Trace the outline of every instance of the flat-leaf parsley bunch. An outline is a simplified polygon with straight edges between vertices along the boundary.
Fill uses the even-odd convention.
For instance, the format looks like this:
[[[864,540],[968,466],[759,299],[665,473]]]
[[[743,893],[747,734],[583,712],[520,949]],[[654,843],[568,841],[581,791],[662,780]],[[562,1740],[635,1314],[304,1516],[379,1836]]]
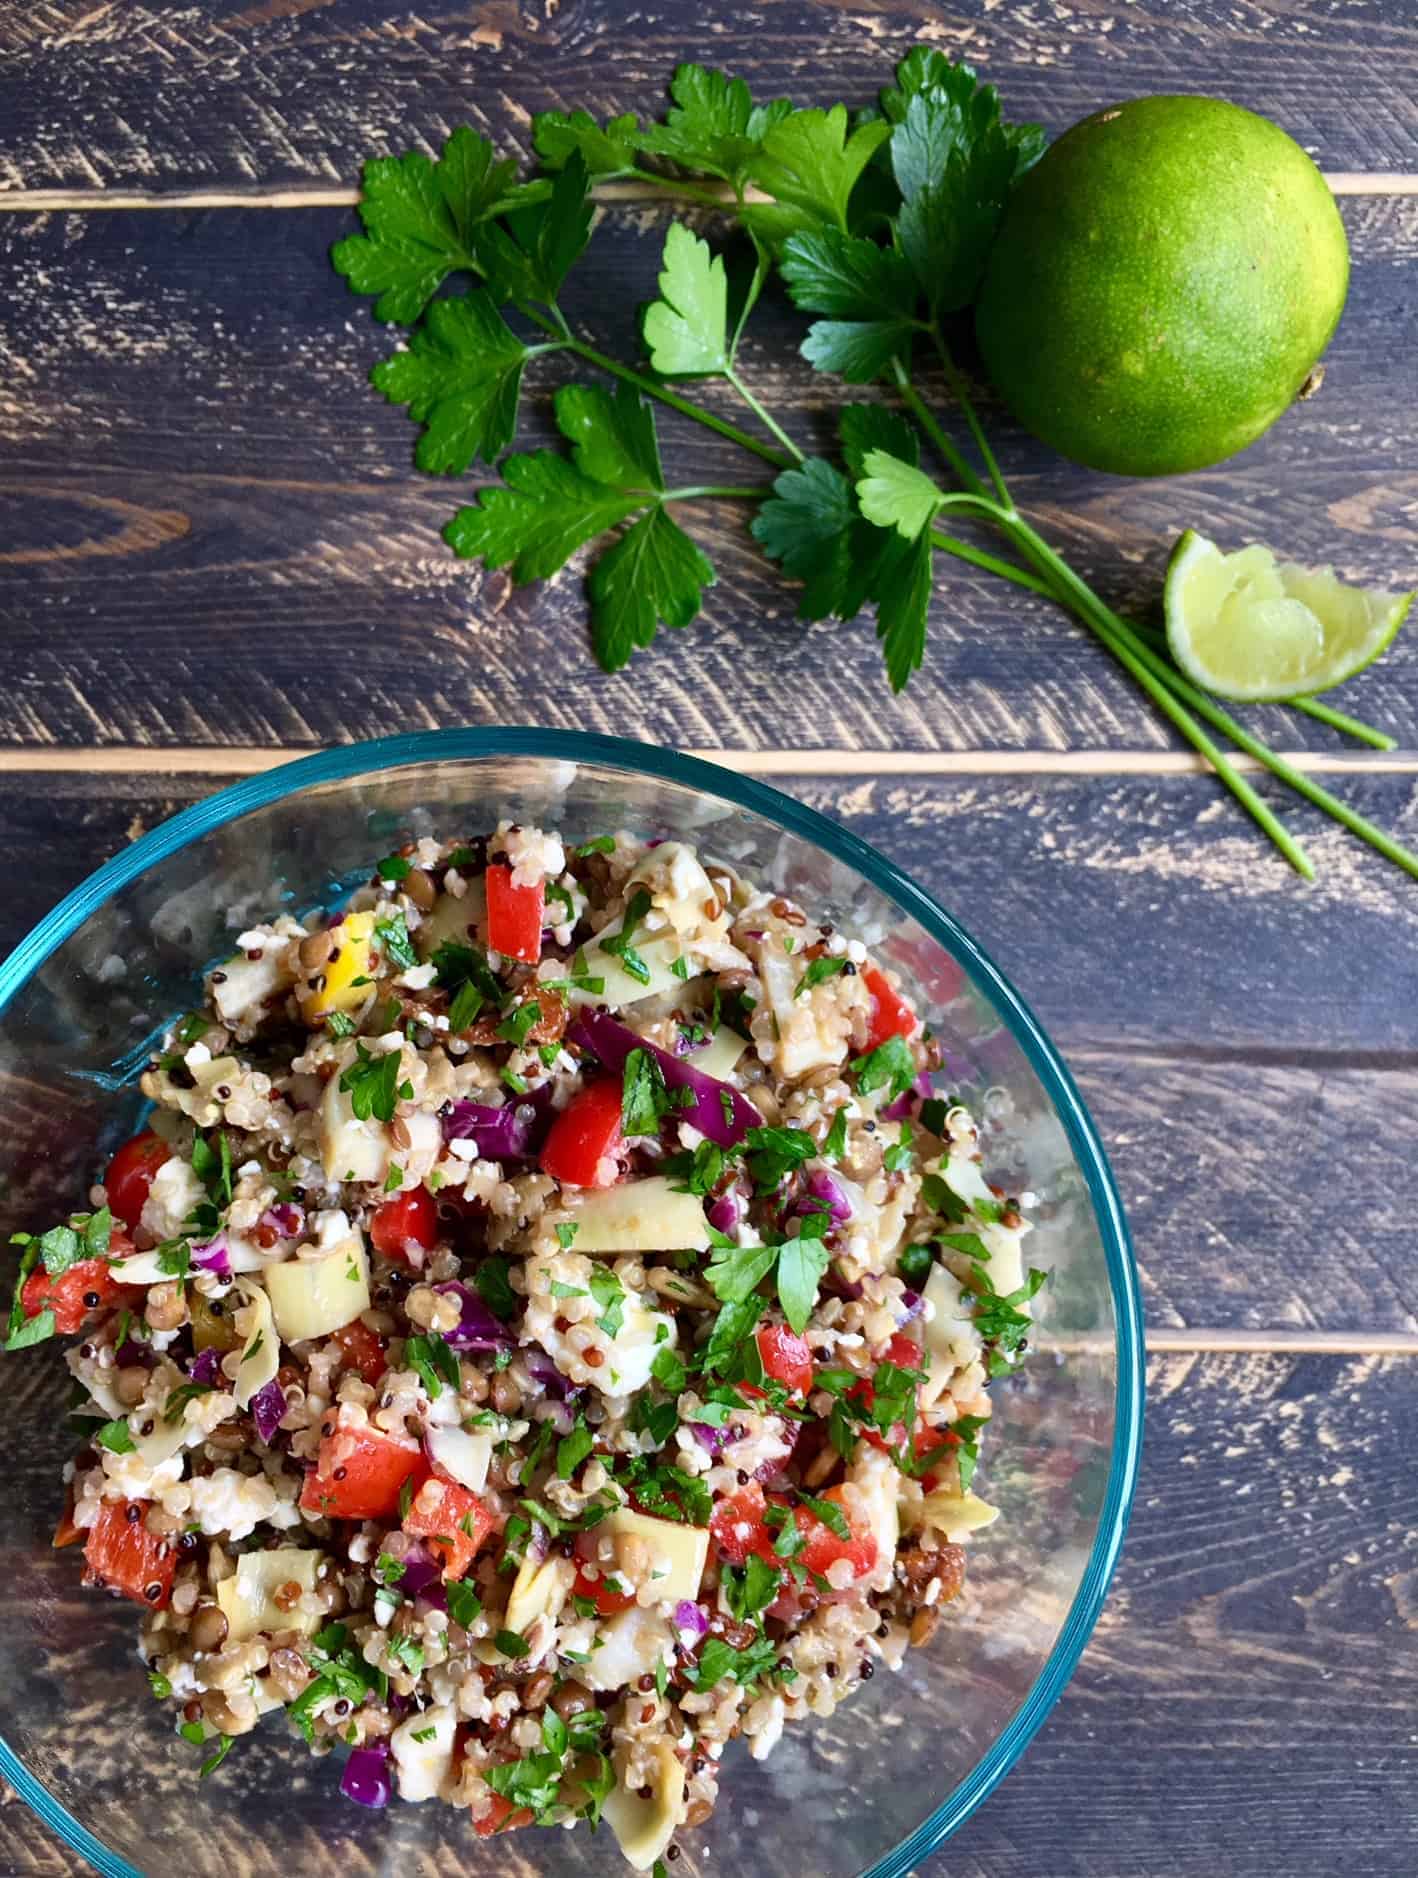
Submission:
[[[796,109],[786,98],[757,105],[744,82],[693,64],[677,69],[663,120],[543,112],[532,124],[540,171],[527,179],[472,129],[456,129],[436,162],[417,152],[366,164],[360,213],[366,231],[336,244],[333,263],[357,292],[376,296],[376,317],[412,328],[405,346],[373,368],[373,384],[421,425],[415,460],[430,474],[461,474],[479,459],[499,473],[444,529],[453,550],[523,582],[547,578],[588,547],[591,639],[603,668],[618,670],[664,626],[684,627],[697,616],[716,570],[682,523],[680,504],[710,496],[754,504],[752,531],[765,552],[801,585],[800,618],[848,620],[871,607],[892,688],[903,689],[922,662],[937,554],[958,558],[1065,606],[1114,656],[1304,876],[1314,875],[1306,853],[1203,726],[1208,725],[1413,875],[1416,857],[1268,748],[1166,659],[1160,637],[1112,611],[1021,516],[949,347],[950,320],[972,306],[1012,188],[1045,149],[1040,127],[1007,123],[994,90],[934,49],[913,50],[871,108]],[[720,212],[751,245],[752,274],[733,294],[722,253],[679,221],[666,230],[656,297],[643,312],[644,370],[599,351],[572,329],[559,298],[593,235],[595,186],[629,179]],[[815,370],[886,395],[841,404],[836,459],[806,455],[755,394],[739,367],[743,331],[772,277],[810,320],[800,351]],[[716,432],[777,472],[771,483],[669,485],[663,470],[654,403]],[[551,402],[566,448],[511,455],[529,368],[562,352],[616,383],[563,384]],[[745,430],[674,387],[716,378],[743,404],[757,427]],[[923,382],[947,393],[963,417],[979,467],[950,435],[922,391]],[[992,529],[1012,553],[1008,560],[950,532],[956,518]],[[1310,699],[1298,707],[1373,744],[1390,740]],[[466,292],[440,293],[452,276],[468,279]]]

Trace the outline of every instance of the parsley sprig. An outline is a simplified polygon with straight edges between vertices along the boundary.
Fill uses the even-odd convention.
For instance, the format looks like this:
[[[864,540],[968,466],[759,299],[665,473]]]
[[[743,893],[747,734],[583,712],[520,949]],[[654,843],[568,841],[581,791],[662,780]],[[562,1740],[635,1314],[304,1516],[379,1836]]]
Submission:
[[[786,98],[757,104],[744,81],[691,63],[675,71],[666,116],[644,125],[630,112],[599,123],[583,110],[541,113],[532,124],[541,173],[525,180],[472,129],[456,129],[435,162],[418,152],[366,164],[360,212],[365,232],[337,243],[332,259],[355,291],[376,296],[375,316],[413,328],[405,345],[373,369],[374,385],[421,426],[415,457],[430,474],[460,473],[479,458],[500,472],[445,528],[454,551],[526,581],[547,578],[594,543],[588,583],[593,644],[603,667],[615,671],[666,626],[687,626],[718,576],[678,516],[684,504],[707,497],[755,503],[754,536],[801,590],[800,617],[845,620],[872,606],[891,687],[902,690],[922,664],[938,553],[963,561],[1065,607],[1135,681],[1303,875],[1313,876],[1311,859],[1214,740],[1217,732],[1415,877],[1416,856],[1272,751],[1169,663],[1150,635],[1111,609],[1021,515],[950,348],[951,322],[972,305],[1013,189],[1045,149],[1040,128],[1006,121],[994,90],[936,48],[918,47],[901,62],[875,108],[796,109]],[[755,263],[743,292],[732,294],[722,256],[684,223],[671,223],[660,255],[659,290],[641,322],[649,372],[605,354],[572,330],[559,299],[592,236],[592,185],[624,178],[727,211],[751,244]],[[741,368],[742,334],[773,273],[810,322],[800,349],[810,366],[852,387],[884,386],[895,403],[843,402],[834,456],[806,454],[755,392]],[[666,484],[651,400],[731,441],[778,472],[773,484]],[[615,390],[564,384],[552,401],[568,450],[504,455],[515,442],[526,374],[558,351],[617,381]],[[691,379],[720,379],[759,427],[747,431],[675,388]],[[942,392],[956,404],[978,461],[971,461],[927,400]],[[1011,559],[948,532],[958,517],[1001,536]],[[1346,719],[1339,727],[1384,747],[1382,734]],[[466,292],[435,298],[450,276],[471,277]],[[921,463],[923,441],[949,476],[943,481]]]

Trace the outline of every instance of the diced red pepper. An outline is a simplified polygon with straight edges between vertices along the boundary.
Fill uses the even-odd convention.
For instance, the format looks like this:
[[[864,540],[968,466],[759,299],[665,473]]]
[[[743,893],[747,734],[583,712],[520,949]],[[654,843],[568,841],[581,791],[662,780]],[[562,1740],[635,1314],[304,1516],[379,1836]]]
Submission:
[[[409,1242],[425,1250],[431,1249],[437,1242],[438,1234],[437,1210],[433,1197],[421,1184],[411,1188],[382,1203],[374,1212],[370,1225],[370,1236],[375,1249],[388,1258],[407,1259]]]
[[[357,1520],[388,1518],[396,1515],[404,1483],[421,1473],[426,1465],[421,1448],[371,1428],[338,1428],[322,1439],[315,1468],[306,1476],[300,1500],[302,1510],[315,1515]]]
[[[629,1608],[636,1602],[633,1594],[613,1589],[605,1576],[594,1579],[587,1577],[584,1567],[578,1565],[577,1573],[573,1588],[573,1596],[589,1600],[593,1603],[597,1614],[604,1617],[613,1616]]]
[[[874,1050],[893,1037],[910,1037],[918,1027],[917,1016],[905,999],[894,989],[880,969],[872,964],[862,969],[863,981],[872,998],[873,1005],[867,1043],[868,1050]]]
[[[169,1600],[177,1561],[177,1550],[171,1541],[148,1532],[145,1521],[150,1502],[138,1500],[105,1502],[85,1544],[86,1582],[110,1588],[151,1609],[165,1608]]]
[[[526,1808],[515,1809],[504,1796],[494,1793],[491,1797],[491,1806],[488,1812],[473,1820],[475,1832],[480,1836],[486,1837],[505,1831],[512,1831],[530,1824],[533,1818],[532,1812]]]
[[[593,1188],[613,1186],[620,1176],[624,1139],[622,1131],[622,1090],[620,1082],[606,1078],[586,1086],[554,1120],[540,1154],[541,1169],[564,1185]]]
[[[755,1554],[774,1563],[773,1544],[775,1535],[766,1522],[766,1498],[761,1484],[752,1480],[748,1485],[718,1502],[711,1515],[710,1530],[722,1558],[733,1565],[742,1565],[749,1556]]]
[[[540,881],[532,887],[514,885],[512,868],[505,863],[493,863],[486,869],[487,937],[489,949],[504,956],[535,964],[540,960],[545,900],[544,883]]]
[[[80,1260],[59,1276],[53,1278],[40,1266],[26,1279],[22,1294],[22,1309],[26,1318],[33,1318],[46,1308],[53,1309],[57,1334],[70,1335],[80,1330],[90,1315],[135,1295],[135,1288],[118,1283],[107,1258]],[[118,1240],[117,1251],[129,1250],[126,1240]],[[111,1239],[110,1246],[114,1250],[115,1240]]]
[[[110,1161],[103,1182],[110,1211],[131,1230],[137,1227],[154,1177],[158,1169],[172,1157],[173,1149],[152,1131],[144,1131],[121,1145]]]
[[[813,1376],[813,1361],[810,1347],[804,1339],[786,1326],[766,1326],[758,1329],[756,1336],[760,1358],[765,1375],[778,1382],[790,1392],[805,1393],[811,1388]]]
[[[770,1527],[766,1518],[768,1502],[760,1483],[754,1482],[718,1502],[709,1525],[721,1558],[732,1565],[742,1565],[751,1554],[777,1566],[784,1564],[773,1548],[780,1531]],[[829,1566],[843,1558],[850,1560],[856,1577],[875,1566],[878,1550],[875,1535],[849,1524],[849,1538],[843,1539],[806,1507],[793,1508],[791,1516],[805,1540],[795,1559],[809,1571],[824,1574]],[[834,1487],[821,1497],[840,1506],[843,1502],[843,1489]]]
[[[923,1365],[922,1347],[903,1332],[897,1332],[892,1336],[880,1361],[903,1369],[918,1370]],[[906,1438],[903,1424],[895,1423],[888,1437],[883,1437],[879,1431],[870,1428],[863,1431],[867,1440],[873,1445],[886,1452],[898,1451]],[[875,1390],[872,1381],[865,1378],[847,1391],[848,1399],[859,1403],[869,1412],[875,1404]]]
[[[416,1489],[402,1523],[404,1532],[411,1537],[424,1540],[442,1561],[445,1581],[462,1578],[482,1544],[497,1527],[497,1517],[475,1493],[462,1486],[431,1473]]]
[[[333,1333],[333,1341],[341,1348],[344,1367],[357,1373],[364,1381],[372,1386],[378,1383],[388,1366],[385,1349],[380,1337],[358,1318]]]
[[[932,1460],[939,1461],[942,1470],[959,1444],[959,1438],[947,1427],[930,1427],[921,1422],[913,1433],[912,1446],[916,1474],[926,1489],[930,1490],[940,1483],[941,1472],[934,1468],[924,1471]]]

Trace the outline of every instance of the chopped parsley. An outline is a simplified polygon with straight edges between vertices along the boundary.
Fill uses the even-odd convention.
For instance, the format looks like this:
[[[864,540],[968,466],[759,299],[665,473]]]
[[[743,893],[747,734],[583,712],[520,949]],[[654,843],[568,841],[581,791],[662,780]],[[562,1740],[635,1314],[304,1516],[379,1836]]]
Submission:
[[[409,970],[418,964],[417,955],[402,912],[376,921],[374,930],[386,958],[402,970]]]
[[[757,1554],[750,1554],[742,1568],[726,1565],[723,1569],[722,1579],[726,1601],[731,1615],[742,1622],[751,1622],[776,1599],[781,1581],[781,1574]]]
[[[822,1146],[822,1157],[839,1163],[846,1151],[848,1122],[845,1105],[836,1111],[830,1128]]]
[[[117,1453],[134,1452],[135,1446],[126,1416],[105,1423],[97,1429],[95,1438],[100,1445],[109,1451]]]
[[[412,871],[412,865],[405,857],[398,855],[391,855],[380,860],[377,864],[377,872],[380,878],[387,882],[397,882],[407,878]]]
[[[522,1635],[506,1629],[501,1629],[496,1632],[494,1640],[495,1646],[502,1655],[515,1659],[520,1659],[530,1654],[530,1646]]]
[[[569,1480],[593,1450],[593,1438],[583,1419],[578,1418],[573,1430],[558,1443],[556,1459],[556,1471],[559,1478]]]
[[[497,1027],[496,1037],[518,1047],[524,1046],[531,1032],[543,1018],[542,1007],[534,997],[516,1006]]]
[[[913,1086],[917,1073],[915,1058],[906,1040],[896,1035],[888,1039],[871,1052],[853,1060],[850,1066],[857,1078],[858,1088],[863,1095],[885,1087],[891,1099],[905,1093]]]
[[[608,1338],[614,1339],[623,1327],[625,1291],[616,1273],[609,1266],[596,1264],[589,1281],[591,1294],[601,1313],[595,1322]]]
[[[647,985],[651,982],[650,970],[632,943],[635,930],[649,912],[652,902],[650,893],[642,887],[637,887],[630,898],[618,933],[600,937],[598,943],[602,952],[618,959],[623,970],[640,984]]]
[[[822,956],[809,962],[794,992],[794,998],[802,996],[818,985],[829,980],[844,971],[849,961],[846,957]]]
[[[341,1074],[340,1089],[350,1094],[353,1113],[360,1120],[377,1119],[386,1123],[393,1120],[400,1093],[399,1080],[401,1053],[397,1049],[375,1057],[362,1042],[356,1042],[357,1058]]]
[[[500,1257],[489,1257],[482,1260],[473,1272],[473,1283],[480,1296],[496,1317],[505,1322],[514,1316],[519,1306],[519,1300],[510,1283],[510,1269],[507,1259]]]
[[[439,1398],[444,1382],[456,1395],[461,1381],[458,1357],[440,1333],[431,1331],[407,1338],[404,1352],[406,1361],[419,1375],[431,1401]]]
[[[480,1598],[472,1585],[463,1580],[456,1580],[446,1584],[445,1591],[449,1615],[453,1622],[465,1630],[470,1629],[481,1614],[482,1606]]]
[[[555,1235],[561,1250],[570,1250],[579,1229],[578,1223],[564,1221],[555,1226]]]
[[[663,1118],[671,1106],[662,1069],[656,1056],[647,1048],[634,1048],[625,1059],[622,1084],[622,1129],[626,1137],[658,1135]]]

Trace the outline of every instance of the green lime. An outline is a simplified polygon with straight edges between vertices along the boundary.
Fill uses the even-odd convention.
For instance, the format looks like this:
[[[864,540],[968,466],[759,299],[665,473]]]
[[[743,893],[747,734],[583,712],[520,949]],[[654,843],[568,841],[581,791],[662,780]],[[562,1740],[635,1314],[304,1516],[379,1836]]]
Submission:
[[[990,377],[1021,423],[1061,453],[1092,467],[1121,474],[1156,475],[1195,469],[1228,457],[1258,438],[1301,392],[1341,315],[1348,283],[1348,242],[1334,199],[1314,163],[1280,127],[1225,100],[1158,95],[1103,110],[1070,129],[1025,177],[1011,199],[977,304],[977,336]]]
[[[1407,615],[1413,596],[1365,589],[1340,582],[1329,567],[1312,571],[1277,559],[1268,548],[1252,544],[1228,555],[1190,529],[1179,538],[1170,558],[1164,590],[1168,646],[1178,667],[1202,687],[1224,698],[1243,701],[1283,700],[1329,689],[1363,669],[1387,648]]]

